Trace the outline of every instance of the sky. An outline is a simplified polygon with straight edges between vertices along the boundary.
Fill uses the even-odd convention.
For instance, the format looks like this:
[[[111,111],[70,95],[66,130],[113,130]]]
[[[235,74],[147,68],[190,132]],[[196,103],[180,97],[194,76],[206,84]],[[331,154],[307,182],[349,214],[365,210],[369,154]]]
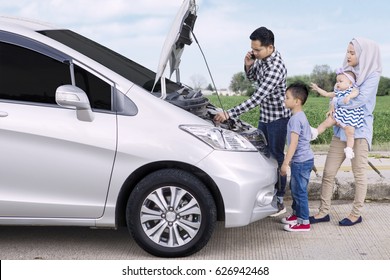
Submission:
[[[198,8],[194,32],[206,57],[214,81],[218,89],[228,88],[234,74],[243,71],[244,55],[251,49],[249,36],[257,27],[264,26],[274,31],[276,49],[280,52],[285,62],[289,76],[310,75],[315,65],[329,65],[333,70],[341,66],[350,40],[355,37],[365,37],[376,41],[381,48],[383,71],[381,76],[390,77],[390,37],[388,32],[390,8],[390,1],[380,0],[328,0],[324,1],[298,0],[196,0]],[[48,22],[60,28],[70,29],[102,44],[143,65],[156,72],[162,47],[177,12],[184,0],[26,0],[10,1],[0,0],[0,15],[23,17]],[[194,87],[194,81],[203,81],[205,87],[212,82],[198,46],[195,41],[191,45],[185,47],[180,68],[181,82]]]

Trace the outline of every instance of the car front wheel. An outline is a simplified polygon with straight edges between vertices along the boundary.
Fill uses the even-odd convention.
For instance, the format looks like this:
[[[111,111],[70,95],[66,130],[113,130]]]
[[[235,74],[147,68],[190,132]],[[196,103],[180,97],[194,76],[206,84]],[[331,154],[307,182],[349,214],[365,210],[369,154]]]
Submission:
[[[211,236],[216,223],[216,207],[212,195],[202,182],[195,176],[183,170],[171,169],[163,169],[150,174],[139,182],[130,196],[127,205],[126,214],[127,224],[130,232],[137,243],[146,251],[156,256],[165,257],[181,257],[190,255],[198,251],[206,245]]]

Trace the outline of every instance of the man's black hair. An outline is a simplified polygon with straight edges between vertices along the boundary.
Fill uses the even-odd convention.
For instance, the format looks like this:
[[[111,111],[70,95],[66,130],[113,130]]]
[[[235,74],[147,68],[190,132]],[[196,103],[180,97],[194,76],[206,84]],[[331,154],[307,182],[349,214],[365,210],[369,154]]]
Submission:
[[[265,27],[259,27],[250,35],[250,39],[253,41],[257,40],[261,42],[261,45],[267,47],[271,45],[274,46],[274,36],[273,32]]]
[[[303,105],[304,105],[308,97],[308,88],[305,83],[301,82],[302,81],[298,81],[291,84],[287,87],[286,92],[289,90],[294,98],[301,100],[302,104]]]

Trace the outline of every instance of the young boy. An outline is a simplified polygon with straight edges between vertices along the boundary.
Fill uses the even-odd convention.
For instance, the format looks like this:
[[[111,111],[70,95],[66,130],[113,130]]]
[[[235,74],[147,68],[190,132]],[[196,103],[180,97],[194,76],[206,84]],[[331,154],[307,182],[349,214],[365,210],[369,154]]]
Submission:
[[[309,212],[307,188],[312,168],[314,164],[314,156],[310,146],[311,134],[310,125],[302,108],[308,97],[308,89],[305,84],[297,82],[290,85],[286,90],[285,107],[291,109],[292,115],[287,126],[287,138],[288,150],[280,170],[281,176],[286,176],[289,165],[291,169],[290,187],[293,199],[292,207],[293,213],[280,221],[285,224],[284,230],[293,232],[310,231]]]

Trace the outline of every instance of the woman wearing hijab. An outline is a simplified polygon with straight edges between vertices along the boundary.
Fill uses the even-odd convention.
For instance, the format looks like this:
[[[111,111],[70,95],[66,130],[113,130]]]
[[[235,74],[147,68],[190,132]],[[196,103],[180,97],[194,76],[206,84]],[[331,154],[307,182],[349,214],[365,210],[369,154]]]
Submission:
[[[355,180],[355,195],[352,210],[348,216],[339,222],[339,226],[352,226],[363,221],[361,215],[367,191],[367,177],[366,170],[368,163],[368,152],[371,148],[373,132],[373,113],[376,102],[376,96],[382,69],[379,46],[373,41],[363,38],[354,38],[349,44],[343,66],[345,71],[352,71],[357,77],[356,83],[359,88],[359,95],[355,98],[351,99],[347,104],[344,104],[342,98],[337,100],[336,106],[352,109],[353,108],[362,107],[364,112],[364,117],[363,126],[355,129],[355,140],[354,147],[355,157],[351,160],[353,173]],[[321,201],[319,212],[315,215],[310,217],[310,224],[330,221],[329,215],[335,177],[342,163],[345,159],[346,136],[342,128],[335,126],[334,133],[326,160],[323,175],[321,191]]]

